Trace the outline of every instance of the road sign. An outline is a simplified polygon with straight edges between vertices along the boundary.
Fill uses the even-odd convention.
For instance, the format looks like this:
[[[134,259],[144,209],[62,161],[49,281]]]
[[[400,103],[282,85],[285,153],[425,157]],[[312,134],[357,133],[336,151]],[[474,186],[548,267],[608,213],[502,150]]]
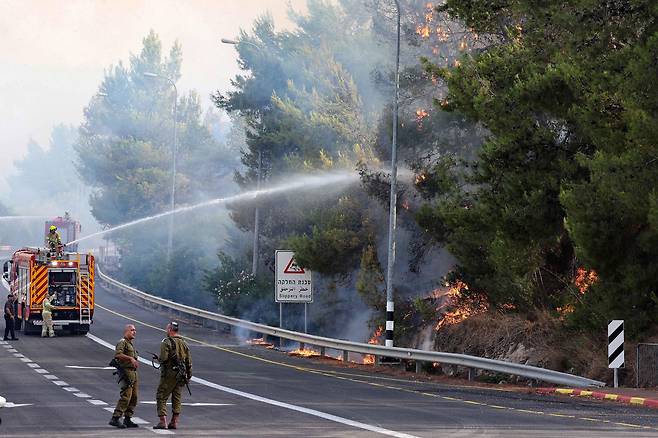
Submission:
[[[608,326],[608,341],[609,339],[608,352],[609,368],[624,368],[624,320],[611,320]]]
[[[300,267],[295,261],[293,251],[283,250],[276,250],[275,255],[275,285],[276,290],[275,297],[276,302],[283,303],[309,303],[313,301],[312,286],[312,275],[311,271]]]

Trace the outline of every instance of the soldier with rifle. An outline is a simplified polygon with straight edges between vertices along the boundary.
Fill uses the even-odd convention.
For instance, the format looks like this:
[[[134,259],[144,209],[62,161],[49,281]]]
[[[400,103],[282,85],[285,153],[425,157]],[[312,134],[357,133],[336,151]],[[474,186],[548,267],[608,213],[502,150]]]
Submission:
[[[110,365],[117,367],[117,373],[119,378],[118,382],[121,388],[120,393],[120,398],[113,413],[112,418],[109,424],[118,428],[134,428],[139,426],[131,420],[138,398],[138,384],[137,369],[139,365],[138,356],[133,344],[136,333],[135,325],[127,324],[124,329],[123,337],[117,344],[115,350],[115,356]],[[122,416],[124,416],[124,422],[120,421]]]
[[[186,386],[191,395],[188,383],[192,376],[192,363],[189,348],[185,341],[178,334],[178,322],[170,322],[166,328],[167,336],[161,341],[159,357],[153,353],[153,359],[160,362],[161,377],[156,395],[157,413],[160,422],[152,428],[156,429],[177,429],[178,420],[181,410],[182,387]],[[167,425],[167,415],[166,404],[170,394],[172,401],[172,415],[171,420]]]

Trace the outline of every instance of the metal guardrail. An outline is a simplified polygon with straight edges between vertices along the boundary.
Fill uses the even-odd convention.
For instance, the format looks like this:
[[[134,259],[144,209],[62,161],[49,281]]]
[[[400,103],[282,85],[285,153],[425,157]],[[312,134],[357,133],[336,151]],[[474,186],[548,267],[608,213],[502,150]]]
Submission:
[[[282,329],[235,318],[177,303],[166,299],[148,294],[126,285],[103,274],[97,265],[98,277],[115,287],[148,302],[201,318],[211,320],[257,332],[310,345],[376,356],[412,360],[419,362],[435,362],[455,365],[471,368],[480,369],[528,378],[556,384],[581,387],[596,386],[600,387],[605,386],[604,382],[594,380],[570,374],[532,366],[462,354],[438,352],[414,349],[384,346],[323,337]]]

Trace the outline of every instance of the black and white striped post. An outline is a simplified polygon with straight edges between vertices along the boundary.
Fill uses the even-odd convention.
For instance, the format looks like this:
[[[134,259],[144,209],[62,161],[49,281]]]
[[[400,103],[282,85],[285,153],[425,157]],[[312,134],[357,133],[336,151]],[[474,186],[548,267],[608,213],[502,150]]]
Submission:
[[[609,368],[614,368],[614,387],[618,388],[618,369],[624,367],[624,320],[612,320],[608,325],[608,356]]]

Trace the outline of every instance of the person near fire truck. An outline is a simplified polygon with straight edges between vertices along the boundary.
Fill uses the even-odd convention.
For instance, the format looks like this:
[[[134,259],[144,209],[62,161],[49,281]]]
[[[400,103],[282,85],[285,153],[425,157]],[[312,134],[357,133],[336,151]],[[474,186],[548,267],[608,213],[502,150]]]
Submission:
[[[52,303],[55,299],[55,294],[53,294],[44,298],[42,305],[42,319],[43,323],[41,337],[55,337],[52,316],[52,311],[54,310],[54,306]]]
[[[136,335],[136,327],[132,324],[127,324],[124,329],[123,337],[117,344],[115,348],[115,357],[121,370],[119,382],[121,386],[120,397],[118,401],[109,424],[118,428],[135,428],[139,426],[131,420],[138,400],[138,378],[137,369],[139,365],[137,352],[133,344],[133,341]],[[119,421],[123,415],[124,421]]]
[[[57,231],[57,227],[53,225],[54,226],[50,226],[48,235],[46,237],[46,245],[50,250],[51,252],[56,253],[60,256],[62,249],[62,243],[60,235]]]
[[[192,376],[192,361],[188,345],[178,334],[179,327],[177,322],[170,322],[166,328],[167,336],[161,341],[159,357],[153,356],[160,362],[161,378],[156,393],[157,413],[160,422],[152,428],[156,429],[177,429],[179,416],[181,411],[182,390],[187,385]],[[172,402],[172,414],[171,421],[167,425],[167,415],[166,404],[170,394]]]
[[[7,297],[7,300],[4,307],[5,330],[3,340],[5,341],[10,340],[17,340],[15,333],[15,329],[14,300],[14,295],[10,293]],[[11,333],[11,338],[7,337]]]

